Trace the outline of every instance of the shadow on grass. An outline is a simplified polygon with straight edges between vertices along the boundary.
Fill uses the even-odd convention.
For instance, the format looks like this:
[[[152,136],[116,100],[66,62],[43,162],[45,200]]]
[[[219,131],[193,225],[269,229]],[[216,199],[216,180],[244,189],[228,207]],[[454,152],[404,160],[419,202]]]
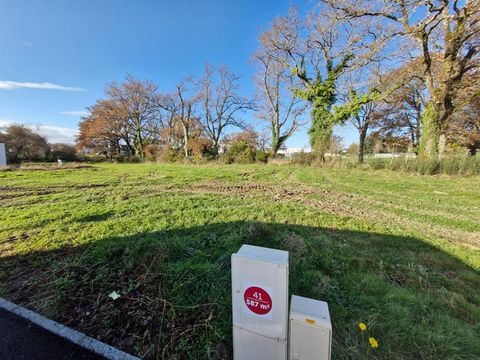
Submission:
[[[96,222],[105,221],[114,216],[115,212],[113,211],[108,211],[103,213],[88,215],[83,217],[79,219],[74,220],[76,221],[85,223],[88,222]]]
[[[480,308],[478,293],[480,274],[457,259],[415,238],[373,233],[290,225],[249,222],[230,222],[102,239],[88,245],[0,258],[0,294],[16,303],[25,305],[108,343],[145,358],[214,359],[231,358],[230,255],[245,243],[288,250],[290,254],[290,293],[322,299],[329,302],[334,329],[333,358],[473,358],[480,353],[478,340]],[[368,336],[379,338],[380,348],[373,350],[368,346]],[[368,334],[361,334],[357,327],[360,320],[368,324]],[[114,290],[122,296],[114,301],[108,295]]]

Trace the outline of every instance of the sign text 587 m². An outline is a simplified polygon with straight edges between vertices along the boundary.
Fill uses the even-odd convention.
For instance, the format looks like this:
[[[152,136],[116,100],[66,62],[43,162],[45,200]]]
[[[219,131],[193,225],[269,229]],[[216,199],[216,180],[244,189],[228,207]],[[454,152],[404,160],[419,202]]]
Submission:
[[[244,295],[244,299],[245,303],[249,310],[258,315],[266,315],[271,311],[272,307],[272,301],[271,297],[268,292],[264,289],[260,287],[256,286],[250,286],[245,290]]]

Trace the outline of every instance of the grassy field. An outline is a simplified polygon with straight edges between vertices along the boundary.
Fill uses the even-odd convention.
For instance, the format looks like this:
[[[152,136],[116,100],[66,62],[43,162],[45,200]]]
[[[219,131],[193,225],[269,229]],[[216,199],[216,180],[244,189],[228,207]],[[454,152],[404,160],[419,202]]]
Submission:
[[[97,165],[91,168],[9,171],[0,173],[0,296],[33,309],[113,345],[145,358],[212,359],[230,358],[231,348],[230,255],[245,243],[288,250],[290,254],[290,293],[322,299],[329,302],[333,326],[333,359],[480,359],[480,177],[434,177],[392,172],[252,165],[238,166],[132,165]],[[379,348],[372,349],[367,341],[371,335],[379,340]],[[359,322],[367,323],[368,330],[363,334],[357,327]],[[114,301],[108,296],[114,290],[122,296]]]

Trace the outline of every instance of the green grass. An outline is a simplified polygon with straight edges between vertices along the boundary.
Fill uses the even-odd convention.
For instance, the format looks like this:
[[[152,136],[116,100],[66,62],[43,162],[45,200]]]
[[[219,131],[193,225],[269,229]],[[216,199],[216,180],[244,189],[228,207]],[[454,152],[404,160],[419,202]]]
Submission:
[[[124,164],[77,169],[7,171],[0,174],[0,295],[44,314],[95,337],[145,358],[229,359],[231,351],[230,255],[244,243],[283,249],[290,251],[290,293],[328,301],[333,323],[333,359],[472,359],[480,357],[480,232],[480,177],[424,176],[386,171],[327,169],[266,165],[216,166]],[[371,349],[368,343],[369,335],[378,338],[379,349]],[[367,333],[361,333],[356,325],[361,321],[368,325]],[[107,296],[114,290],[122,297],[115,302]]]

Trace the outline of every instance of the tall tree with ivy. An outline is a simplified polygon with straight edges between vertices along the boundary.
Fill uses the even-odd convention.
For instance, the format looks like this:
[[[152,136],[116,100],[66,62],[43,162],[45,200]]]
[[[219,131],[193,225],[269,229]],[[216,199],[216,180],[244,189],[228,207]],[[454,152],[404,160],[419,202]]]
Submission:
[[[297,96],[309,102],[311,106],[311,115],[312,123],[309,132],[311,146],[323,162],[325,154],[329,149],[334,124],[337,122],[335,117],[332,112],[332,108],[336,101],[336,86],[338,78],[348,66],[348,62],[353,55],[347,53],[335,67],[332,61],[327,61],[326,68],[326,78],[323,77],[319,70],[314,78],[308,78],[305,67],[302,69],[295,68],[296,75],[304,82],[304,86],[293,90]]]
[[[323,4],[327,4],[341,17],[347,19],[354,24],[368,19],[377,24],[371,31],[375,32],[384,29],[389,33],[386,38],[395,42],[394,48],[400,48],[403,41],[406,45],[403,50],[397,54],[399,60],[404,60],[406,53],[420,58],[425,82],[429,97],[423,113],[420,150],[423,155],[434,158],[442,155],[445,147],[446,134],[453,116],[459,105],[456,100],[462,79],[476,75],[480,67],[480,0],[418,0],[414,1],[382,0],[361,0],[353,2],[349,0],[322,0]]]
[[[347,70],[361,67],[372,59],[382,46],[377,46],[381,41],[370,37],[367,24],[353,28],[346,22],[339,18],[325,6],[316,6],[304,18],[300,18],[295,8],[291,9],[288,16],[279,17],[274,20],[271,32],[277,35],[271,38],[269,46],[281,50],[286,56],[284,60],[280,56],[278,61],[284,61],[294,75],[299,79],[298,86],[290,88],[296,96],[303,99],[309,103],[311,112],[310,142],[313,150],[323,163],[325,155],[329,148],[335,120],[332,109],[337,99],[336,90],[339,79]]]

